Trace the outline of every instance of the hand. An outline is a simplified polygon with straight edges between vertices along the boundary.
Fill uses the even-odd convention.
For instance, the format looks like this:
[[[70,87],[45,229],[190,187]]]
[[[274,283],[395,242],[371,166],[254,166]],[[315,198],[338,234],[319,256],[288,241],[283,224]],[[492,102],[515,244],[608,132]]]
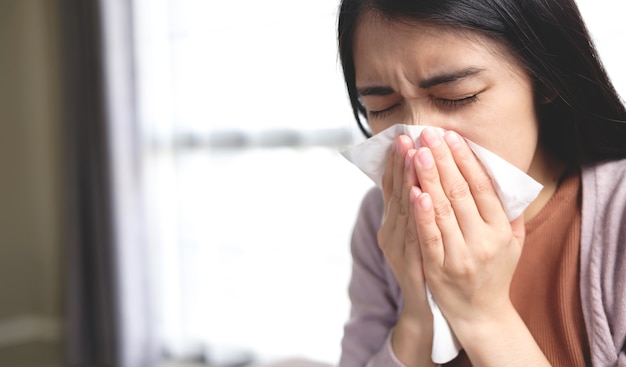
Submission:
[[[420,137],[422,147],[413,155],[412,162],[419,181],[411,190],[411,197],[414,204],[414,217],[423,259],[425,277],[434,297],[462,344],[467,347],[478,328],[497,320],[511,320],[518,316],[510,301],[509,292],[512,277],[520,257],[525,234],[523,218],[519,218],[510,223],[507,218],[490,178],[465,141],[456,132],[447,131],[443,137],[433,129],[425,129]]]
[[[428,305],[426,294],[421,252],[417,237],[416,222],[410,200],[410,191],[417,183],[414,166],[411,162],[416,152],[412,139],[406,136],[399,136],[395,140],[388,157],[383,180],[383,192],[385,207],[382,225],[378,235],[378,242],[397,280],[402,291],[404,302],[399,320],[394,330],[392,345],[396,355],[405,365],[432,365],[430,358],[432,346],[432,314]]]

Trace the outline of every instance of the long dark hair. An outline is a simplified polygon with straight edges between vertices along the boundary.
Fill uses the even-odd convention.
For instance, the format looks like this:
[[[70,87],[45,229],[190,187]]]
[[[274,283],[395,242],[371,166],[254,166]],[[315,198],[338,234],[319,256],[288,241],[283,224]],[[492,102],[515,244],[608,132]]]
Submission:
[[[605,71],[574,0],[342,0],[338,22],[338,38],[339,52],[347,88],[355,119],[366,136],[372,135],[361,117],[366,118],[364,107],[359,102],[356,90],[354,60],[354,41],[356,30],[365,13],[373,12],[390,20],[407,21],[422,21],[466,31],[475,31],[487,36],[508,48],[519,60],[533,79],[536,101],[550,101],[536,104],[540,133],[540,142],[548,151],[568,163],[574,164],[626,157],[626,110]]]

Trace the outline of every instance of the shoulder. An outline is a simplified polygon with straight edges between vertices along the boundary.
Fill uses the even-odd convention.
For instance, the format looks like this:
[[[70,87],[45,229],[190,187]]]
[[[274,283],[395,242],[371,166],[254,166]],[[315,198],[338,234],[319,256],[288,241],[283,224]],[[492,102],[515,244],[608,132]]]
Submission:
[[[583,187],[585,191],[591,190],[597,194],[613,194],[615,189],[626,192],[626,169],[626,159],[606,161],[583,166],[582,171]]]
[[[363,197],[359,210],[357,221],[357,226],[365,226],[376,231],[379,229],[384,211],[384,204],[382,192],[378,187],[373,187]]]
[[[607,224],[620,223],[626,215],[626,160],[614,160],[583,166],[582,171],[582,206],[583,224],[587,223],[589,230],[592,226],[588,225],[593,223],[594,229],[604,231]],[[613,229],[622,230],[623,226],[621,225]]]
[[[581,249],[581,276],[597,284],[603,284],[602,289],[610,289],[620,294],[620,302],[626,298],[626,262],[622,261],[623,256],[626,252],[626,227],[622,224],[626,222],[626,160],[615,160],[587,166],[583,168],[582,175]],[[623,303],[624,311],[626,316],[626,303]],[[624,331],[626,336],[626,324]]]
[[[620,350],[626,342],[626,325],[622,322],[626,311],[626,262],[621,260],[626,252],[626,228],[623,224],[626,220],[626,160],[615,160],[585,166],[582,170],[582,208],[580,268],[581,276],[581,298],[585,315],[585,319],[595,365],[615,365],[615,350]]]
[[[626,159],[601,162],[589,165],[583,166],[582,171],[583,214],[591,210],[598,211],[593,215],[604,215],[610,208],[612,215],[620,212],[625,215],[624,208],[626,208]]]
[[[377,234],[381,226],[384,207],[384,203],[381,190],[375,187],[367,192],[363,197],[353,230],[351,242],[351,248],[353,259],[356,263],[368,263],[370,267],[382,265],[383,261],[383,257],[378,245],[377,238]]]

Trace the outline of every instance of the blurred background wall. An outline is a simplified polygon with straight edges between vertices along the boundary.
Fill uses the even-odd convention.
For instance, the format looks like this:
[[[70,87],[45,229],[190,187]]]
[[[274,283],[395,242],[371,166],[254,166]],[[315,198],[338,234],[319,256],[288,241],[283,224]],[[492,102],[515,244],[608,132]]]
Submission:
[[[60,99],[60,50],[58,0],[1,0],[0,5],[0,366],[63,366],[62,319],[62,255],[63,233],[62,213],[61,150],[62,145]]]

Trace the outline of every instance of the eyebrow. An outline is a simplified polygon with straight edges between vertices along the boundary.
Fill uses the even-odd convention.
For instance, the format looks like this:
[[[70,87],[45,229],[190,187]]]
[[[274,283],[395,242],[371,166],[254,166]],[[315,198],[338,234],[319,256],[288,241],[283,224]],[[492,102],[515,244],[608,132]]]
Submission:
[[[369,96],[384,96],[393,94],[395,92],[392,88],[388,87],[378,86],[371,86],[373,87],[368,87],[358,88],[357,90],[358,94],[360,97]]]
[[[419,87],[423,89],[427,89],[438,85],[450,83],[469,77],[478,75],[485,70],[483,69],[470,67],[464,69],[443,73],[424,80],[419,83]],[[358,88],[357,90],[359,97],[370,96],[384,96],[392,94],[396,92],[392,88],[384,86],[373,86],[369,87]]]
[[[477,75],[484,71],[484,69],[469,67],[471,68],[467,68],[451,72],[440,74],[422,81],[419,84],[420,88],[427,89],[437,85],[445,84],[454,82],[468,77]]]

